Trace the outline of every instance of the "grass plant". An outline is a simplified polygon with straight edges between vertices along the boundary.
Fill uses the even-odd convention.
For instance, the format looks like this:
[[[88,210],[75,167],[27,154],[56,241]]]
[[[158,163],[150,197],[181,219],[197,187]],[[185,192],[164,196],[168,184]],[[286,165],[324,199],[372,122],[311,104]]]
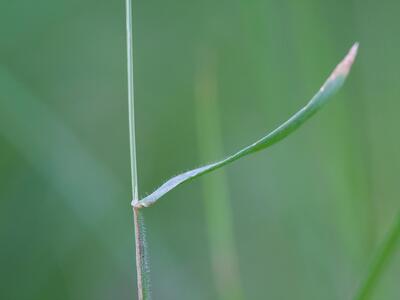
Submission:
[[[151,206],[167,193],[184,183],[223,167],[241,158],[269,147],[288,136],[297,129],[318,111],[343,84],[349,73],[357,54],[358,43],[354,44],[346,56],[337,66],[319,90],[305,106],[274,130],[254,143],[219,161],[185,172],[170,179],[149,195],[139,200],[136,157],[133,66],[132,8],[131,0],[126,0],[127,57],[130,143],[132,188],[132,203],[134,219],[138,300],[151,300],[146,240],[142,208]],[[227,191],[223,175],[219,174],[217,183],[208,180],[205,185],[206,203],[208,214],[210,241],[217,286],[221,299],[241,299],[240,284],[238,273],[234,274],[231,281],[226,284],[223,280],[224,276],[220,262],[221,252],[231,258],[230,265],[236,265],[233,243],[233,234],[231,222],[229,202],[227,198]],[[207,77],[211,75],[205,67],[206,73],[199,77],[198,95],[198,129],[202,126],[206,114],[211,114],[214,127],[205,132],[212,137],[212,142],[199,133],[199,141],[201,145],[201,152],[204,159],[208,159],[209,154],[219,154],[222,147],[218,145],[221,135],[215,132],[218,122],[218,115],[215,102],[215,83]],[[234,290],[235,298],[231,298],[232,285],[236,285]],[[205,106],[200,102],[208,97],[208,101]],[[222,218],[220,218],[219,212],[222,212]]]

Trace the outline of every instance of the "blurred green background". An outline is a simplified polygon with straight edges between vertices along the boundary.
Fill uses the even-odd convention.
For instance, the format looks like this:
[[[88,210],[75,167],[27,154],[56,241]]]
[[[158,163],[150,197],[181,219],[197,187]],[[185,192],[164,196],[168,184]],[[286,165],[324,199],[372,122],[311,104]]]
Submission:
[[[222,157],[220,152],[213,157],[202,154],[202,142],[208,135],[197,121],[196,88],[199,66],[209,62],[200,53],[212,53],[211,72],[217,100],[220,151],[226,155],[251,142],[273,128],[305,104],[356,40],[360,42],[360,53],[351,75],[343,89],[325,109],[292,136],[278,145],[207,177],[224,176],[229,197],[240,278],[244,299],[351,299],[378,245],[392,224],[399,209],[400,139],[398,135],[400,40],[398,31],[399,1],[320,1],[316,0],[192,1],[182,0],[160,1],[133,1],[137,146],[140,195],[149,193],[164,180],[182,171]],[[124,1],[82,0],[1,0],[0,5],[0,299],[135,299],[134,250],[130,190]],[[214,279],[204,197],[203,180],[198,180],[174,190],[155,206],[145,211],[154,299],[219,299]],[[392,262],[374,294],[374,299],[399,299],[400,253]]]

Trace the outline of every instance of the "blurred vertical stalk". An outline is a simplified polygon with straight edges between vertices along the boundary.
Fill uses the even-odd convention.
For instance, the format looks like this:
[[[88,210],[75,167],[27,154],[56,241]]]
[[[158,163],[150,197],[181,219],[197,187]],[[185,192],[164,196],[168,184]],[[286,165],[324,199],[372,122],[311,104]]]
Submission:
[[[396,253],[396,248],[400,241],[400,213],[397,214],[395,222],[389,232],[386,238],[378,250],[373,262],[369,269],[365,278],[354,300],[366,300],[371,299],[374,290],[379,281],[382,277],[386,268],[389,264],[390,261]]]
[[[133,45],[132,22],[132,4],[131,0],[126,0],[126,23],[127,45],[127,63],[128,85],[129,121],[130,147],[131,170],[132,190],[132,196],[134,201],[138,201],[138,185],[137,174],[136,151],[135,125],[134,102],[134,91],[133,68]],[[149,287],[149,276],[147,260],[147,253],[143,213],[134,207],[133,212],[135,232],[136,267],[137,273],[137,278],[138,300],[147,300],[151,298]]]
[[[220,300],[239,300],[243,299],[243,295],[239,273],[237,253],[235,248],[234,231],[232,221],[232,212],[229,200],[227,181],[225,172],[221,170],[211,176],[203,178],[203,185],[206,219],[208,230],[209,245],[211,253],[212,265],[218,296]],[[214,52],[205,50],[197,55],[197,63],[195,85],[197,131],[199,152],[201,161],[207,162],[217,157],[221,157],[223,153],[222,149],[220,124],[217,101],[216,57]]]

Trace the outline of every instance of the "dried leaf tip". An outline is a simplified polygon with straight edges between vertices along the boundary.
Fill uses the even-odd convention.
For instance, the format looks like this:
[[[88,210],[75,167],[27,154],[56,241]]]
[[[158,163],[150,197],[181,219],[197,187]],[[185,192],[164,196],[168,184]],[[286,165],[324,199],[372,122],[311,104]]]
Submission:
[[[342,76],[346,77],[348,74],[356,57],[358,50],[359,44],[360,43],[356,42],[349,51],[348,53],[342,61],[337,66],[333,72],[330,79],[333,79],[337,77]]]

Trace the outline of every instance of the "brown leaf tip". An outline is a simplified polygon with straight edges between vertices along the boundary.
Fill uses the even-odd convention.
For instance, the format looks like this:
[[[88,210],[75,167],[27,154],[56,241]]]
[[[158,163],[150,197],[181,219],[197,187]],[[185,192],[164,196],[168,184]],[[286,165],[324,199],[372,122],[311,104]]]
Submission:
[[[347,76],[357,55],[359,44],[360,43],[356,42],[349,51],[348,53],[342,61],[337,66],[333,72],[331,76],[331,79],[335,78],[339,76]]]

